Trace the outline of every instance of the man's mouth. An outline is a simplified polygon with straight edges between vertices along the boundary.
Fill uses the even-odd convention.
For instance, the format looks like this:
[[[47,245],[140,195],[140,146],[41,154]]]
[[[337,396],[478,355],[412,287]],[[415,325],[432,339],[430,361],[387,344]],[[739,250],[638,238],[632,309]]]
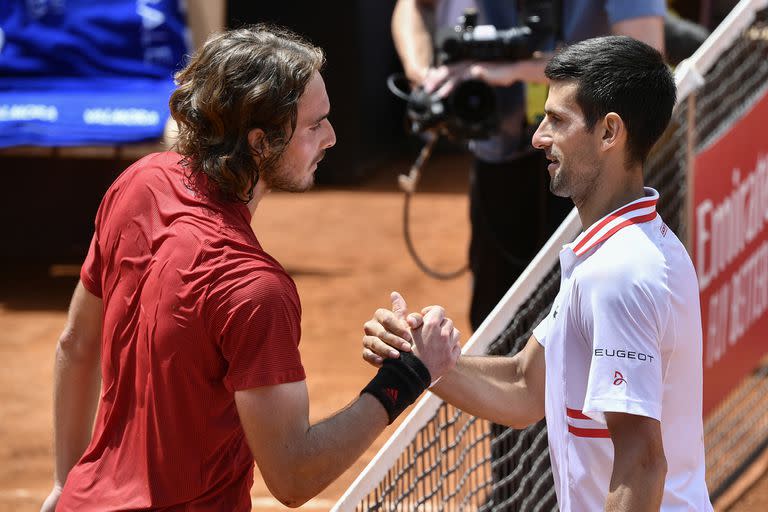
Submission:
[[[313,170],[314,171],[317,167],[320,161],[322,161],[325,155],[325,153],[319,155],[313,162],[311,166],[311,167]]]
[[[558,159],[547,153],[546,157],[550,162],[551,163],[547,166],[548,171],[552,172],[556,170],[559,166],[560,163]]]

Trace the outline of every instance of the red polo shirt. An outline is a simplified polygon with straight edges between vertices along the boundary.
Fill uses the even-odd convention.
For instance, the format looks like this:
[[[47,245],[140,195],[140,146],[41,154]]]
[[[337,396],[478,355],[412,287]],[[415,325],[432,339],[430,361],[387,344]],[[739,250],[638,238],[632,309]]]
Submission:
[[[104,317],[102,340],[102,389],[93,438],[83,457],[69,474],[57,510],[180,510],[191,511],[250,510],[253,461],[234,403],[234,391],[303,380],[305,376],[298,350],[300,335],[300,303],[294,283],[279,263],[262,250],[251,228],[249,212],[243,203],[219,203],[191,191],[177,153],[151,154],[127,169],[108,190],[97,213],[95,234],[80,278],[90,292],[103,299]]]

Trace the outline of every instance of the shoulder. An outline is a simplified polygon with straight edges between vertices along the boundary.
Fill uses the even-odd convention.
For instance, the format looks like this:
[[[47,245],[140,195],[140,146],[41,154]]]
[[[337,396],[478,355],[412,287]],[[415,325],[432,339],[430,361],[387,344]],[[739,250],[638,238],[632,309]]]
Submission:
[[[280,304],[288,305],[299,309],[299,298],[295,283],[282,266],[268,254],[259,249],[248,248],[240,251],[236,247],[234,251],[227,251],[226,257],[220,258],[216,265],[215,273],[216,277],[212,284],[210,292],[210,297],[233,306],[245,303],[255,306],[271,307]]]
[[[152,175],[154,173],[181,172],[181,162],[183,157],[177,153],[173,152],[159,152],[148,154],[130,165],[118,178],[115,182],[126,181],[136,179],[140,176]]]
[[[666,301],[669,295],[670,268],[672,264],[671,255],[673,253],[664,241],[659,239],[658,231],[663,223],[659,218],[655,221],[626,227],[600,245],[577,270],[577,283],[581,290],[608,298],[613,297],[624,297],[636,294],[642,294],[655,301]]]
[[[181,156],[175,153],[167,152],[149,154],[131,165],[122,172],[109,187],[103,196],[97,216],[97,223],[109,222],[121,226],[129,222],[156,218],[150,212],[155,211],[158,202],[168,203],[169,198],[178,196],[178,190],[182,188],[184,172],[180,164]]]
[[[157,178],[172,175],[182,175],[181,156],[172,152],[164,152],[162,153],[151,153],[138,160],[125,169],[114,181],[105,195],[105,199],[112,199],[133,191],[143,191],[146,186],[157,181]]]

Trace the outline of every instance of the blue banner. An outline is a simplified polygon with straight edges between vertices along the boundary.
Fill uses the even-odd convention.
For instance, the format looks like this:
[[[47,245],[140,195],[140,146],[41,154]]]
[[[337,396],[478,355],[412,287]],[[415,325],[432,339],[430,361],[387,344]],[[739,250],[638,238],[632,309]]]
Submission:
[[[119,144],[155,139],[161,136],[168,113],[168,98],[174,87],[172,76],[183,64],[184,54],[188,54],[185,15],[176,0],[0,0],[0,147],[19,145],[51,145]]]

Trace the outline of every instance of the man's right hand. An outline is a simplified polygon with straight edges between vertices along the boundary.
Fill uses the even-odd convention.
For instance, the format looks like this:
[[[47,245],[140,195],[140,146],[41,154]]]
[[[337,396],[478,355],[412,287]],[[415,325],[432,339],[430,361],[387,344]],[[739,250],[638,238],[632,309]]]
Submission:
[[[62,491],[62,487],[56,483],[53,489],[44,502],[41,507],[40,512],[54,512],[61,496]]]
[[[474,62],[466,61],[435,67],[430,67],[421,72],[418,77],[409,77],[414,85],[422,87],[426,92],[431,94],[435,93],[438,97],[443,98],[447,96],[454,88],[459,83],[471,77],[470,69]]]
[[[397,350],[411,351],[422,361],[429,371],[433,382],[453,368],[461,352],[461,348],[459,344],[460,332],[455,328],[452,319],[445,317],[445,310],[439,306],[431,306],[422,310],[423,315],[415,314],[408,315],[406,302],[398,292],[392,292],[392,310],[382,309],[377,310],[373,318],[364,325],[365,336],[363,338],[363,359],[374,366],[380,367],[385,358],[395,358],[399,356]]]

